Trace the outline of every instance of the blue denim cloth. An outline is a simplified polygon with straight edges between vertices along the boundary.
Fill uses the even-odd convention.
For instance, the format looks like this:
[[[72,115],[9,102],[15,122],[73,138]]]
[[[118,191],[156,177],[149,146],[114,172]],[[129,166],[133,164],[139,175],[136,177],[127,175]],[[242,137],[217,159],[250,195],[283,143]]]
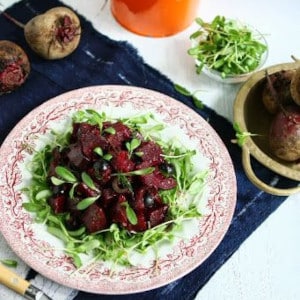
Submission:
[[[204,263],[189,274],[163,287],[143,293],[119,296],[105,295],[97,295],[81,292],[77,295],[76,300],[111,299],[193,299],[201,288],[218,269],[237,249],[241,244],[286,198],[267,194],[254,187],[246,177],[241,164],[241,152],[239,147],[230,141],[235,135],[232,124],[209,108],[198,109],[193,106],[192,99],[176,92],[174,85],[169,79],[145,63],[132,46],[126,42],[114,41],[96,31],[88,21],[81,18],[83,33],[79,48],[71,55],[64,59],[56,61],[47,61],[40,58],[31,51],[25,41],[23,30],[13,24],[0,14],[0,40],[7,39],[15,42],[22,46],[29,56],[32,69],[29,77],[26,83],[16,91],[10,94],[0,96],[0,143],[23,116],[41,103],[53,97],[70,90],[92,85],[111,84],[132,85],[160,91],[184,103],[196,111],[204,118],[208,120],[210,124],[218,133],[228,149],[234,164],[237,178],[238,190],[236,210],[230,227],[224,239],[213,253]],[[8,9],[8,12],[20,21],[25,23],[32,17],[52,7],[63,4],[55,0],[26,0],[20,2]],[[278,177],[278,187],[291,187],[297,184],[293,181],[276,175],[256,161],[252,161],[255,173],[267,183]],[[32,278],[35,274],[32,269],[28,276]],[[95,58],[87,53],[97,54]]]

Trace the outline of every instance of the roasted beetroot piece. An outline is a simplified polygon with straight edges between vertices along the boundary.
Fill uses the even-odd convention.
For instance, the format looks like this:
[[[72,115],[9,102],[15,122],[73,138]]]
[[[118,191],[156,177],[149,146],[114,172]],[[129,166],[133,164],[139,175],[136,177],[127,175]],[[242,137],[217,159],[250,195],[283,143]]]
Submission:
[[[111,162],[113,168],[119,172],[124,173],[132,171],[135,169],[135,163],[129,158],[129,154],[127,151],[123,150],[115,153],[113,158]]]
[[[153,227],[158,225],[165,221],[166,214],[167,216],[168,207],[167,205],[163,205],[150,211],[148,218],[150,223],[150,226]]]
[[[50,162],[48,173],[48,175],[49,177],[54,176],[56,176],[55,168],[60,164],[61,158],[61,154],[58,147],[55,147],[52,151],[52,158]]]
[[[127,141],[131,138],[132,134],[130,128],[121,122],[112,123],[108,122],[104,124],[104,132],[105,130],[107,131],[106,136],[108,142],[112,148],[116,149],[120,149],[125,141]],[[109,127],[113,129],[113,133],[110,133]]]
[[[145,187],[140,187],[142,188],[138,188],[135,192],[134,197],[130,202],[131,207],[133,208],[135,212],[144,212],[145,210],[145,206],[144,199],[146,195],[147,191]]]
[[[49,198],[48,203],[52,209],[55,214],[57,214],[65,212],[65,209],[66,199],[65,195],[59,195]]]
[[[96,155],[94,151],[95,148],[100,147],[101,149],[105,149],[107,147],[107,143],[103,137],[102,138],[101,133],[98,125],[91,125],[87,123],[81,123],[77,131],[77,138],[79,143],[80,143],[83,155],[88,159],[91,160],[96,157]]]
[[[118,198],[119,194],[118,193],[113,190],[115,189],[109,188],[106,188],[102,189],[102,194],[100,199],[101,205],[102,206],[105,208],[107,208],[114,204],[114,203]]]
[[[89,161],[86,156],[83,155],[82,149],[80,144],[71,144],[65,152],[71,166],[73,166],[81,170],[82,170],[86,169],[89,164]]]
[[[162,150],[160,146],[158,144],[153,141],[145,141],[141,143],[141,144],[135,151],[135,152],[140,153],[139,158],[140,158],[142,162],[136,166],[138,167],[136,168],[141,169],[146,168],[151,166],[155,166],[163,163],[164,161],[163,157],[162,156]]]
[[[99,231],[106,228],[107,226],[107,219],[103,209],[96,204],[95,203],[91,205],[84,211],[84,212],[81,219],[84,225],[89,233],[93,233],[97,231]]]
[[[92,189],[88,187],[85,183],[82,182],[78,184],[75,189],[75,194],[76,196],[80,196],[84,198],[89,197],[95,197],[99,195],[99,192]]]
[[[130,223],[127,217],[125,205],[122,205],[122,203],[127,201],[125,196],[120,194],[116,203],[112,208],[110,211],[110,214],[111,222],[119,225],[124,228],[128,228],[128,227]]]
[[[30,72],[30,63],[26,54],[22,48],[16,44],[10,41],[2,40],[0,43],[0,95],[11,92],[15,90],[21,86],[26,80]]]
[[[143,212],[140,212],[136,214],[137,218],[137,224],[134,225],[129,223],[127,227],[127,231],[128,230],[132,232],[142,232],[148,229],[147,222],[145,216]]]
[[[176,180],[172,177],[168,177],[164,176],[160,170],[156,167],[156,169],[151,173],[146,175],[140,176],[141,182],[145,185],[149,187],[153,187],[157,189],[163,189],[165,190],[174,188],[177,184]]]

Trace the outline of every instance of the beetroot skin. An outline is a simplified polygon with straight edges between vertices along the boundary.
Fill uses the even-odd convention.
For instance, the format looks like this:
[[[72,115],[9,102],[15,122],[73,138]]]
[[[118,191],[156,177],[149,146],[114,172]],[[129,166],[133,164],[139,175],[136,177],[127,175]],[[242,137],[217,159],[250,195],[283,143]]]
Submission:
[[[273,120],[271,125],[269,138],[271,151],[275,154],[274,155],[286,161],[295,161],[300,159],[300,107],[295,105],[291,105],[286,107],[284,111],[279,111]]]
[[[26,54],[21,47],[14,43],[3,39],[0,43],[0,95],[3,94],[8,93],[13,91],[22,85],[26,80],[30,72],[30,64],[28,58]]]

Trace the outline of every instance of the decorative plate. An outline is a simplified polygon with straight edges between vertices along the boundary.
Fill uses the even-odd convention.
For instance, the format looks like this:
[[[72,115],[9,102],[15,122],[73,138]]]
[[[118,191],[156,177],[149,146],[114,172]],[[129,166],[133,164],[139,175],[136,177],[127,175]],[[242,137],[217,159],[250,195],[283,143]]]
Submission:
[[[94,86],[65,93],[46,102],[32,111],[19,122],[7,137],[0,150],[0,163],[2,170],[0,177],[0,230],[15,253],[36,271],[58,283],[75,289],[102,294],[125,294],[145,291],[165,285],[189,273],[203,262],[219,244],[228,229],[234,212],[236,201],[236,179],[231,159],[221,139],[210,125],[194,111],[183,104],[163,94],[145,89],[126,86]],[[76,110],[91,108],[116,118],[126,117],[147,112],[151,112],[163,122],[190,149],[195,149],[199,158],[199,168],[206,168],[209,172],[203,204],[204,215],[195,222],[188,223],[186,230],[188,237],[183,233],[176,241],[165,248],[156,260],[146,264],[138,262],[133,266],[116,268],[112,273],[107,262],[99,261],[77,270],[70,259],[62,250],[61,241],[48,233],[44,225],[35,223],[33,215],[22,208],[22,204],[27,198],[21,190],[31,180],[26,171],[26,165],[32,156],[32,149],[38,149],[51,130],[62,127]]]

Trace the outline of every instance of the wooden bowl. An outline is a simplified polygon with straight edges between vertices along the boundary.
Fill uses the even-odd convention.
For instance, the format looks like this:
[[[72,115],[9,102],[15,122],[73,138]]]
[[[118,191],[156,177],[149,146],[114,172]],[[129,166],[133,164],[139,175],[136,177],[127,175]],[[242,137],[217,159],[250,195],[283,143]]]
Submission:
[[[276,157],[271,153],[268,140],[269,129],[273,116],[267,112],[262,101],[262,94],[263,88],[266,82],[266,70],[269,75],[282,70],[291,70],[300,67],[300,61],[295,62],[280,64],[269,67],[255,73],[241,86],[234,103],[234,122],[238,124],[242,132],[249,132],[253,134],[257,134],[257,136],[249,136],[242,147],[242,161],[245,172],[250,181],[262,190],[271,194],[278,195],[290,195],[300,191],[300,185],[294,188],[284,189],[277,188],[269,185],[260,180],[255,174],[251,166],[251,155],[262,164],[276,173],[286,177],[300,182],[300,163],[284,161]]]

